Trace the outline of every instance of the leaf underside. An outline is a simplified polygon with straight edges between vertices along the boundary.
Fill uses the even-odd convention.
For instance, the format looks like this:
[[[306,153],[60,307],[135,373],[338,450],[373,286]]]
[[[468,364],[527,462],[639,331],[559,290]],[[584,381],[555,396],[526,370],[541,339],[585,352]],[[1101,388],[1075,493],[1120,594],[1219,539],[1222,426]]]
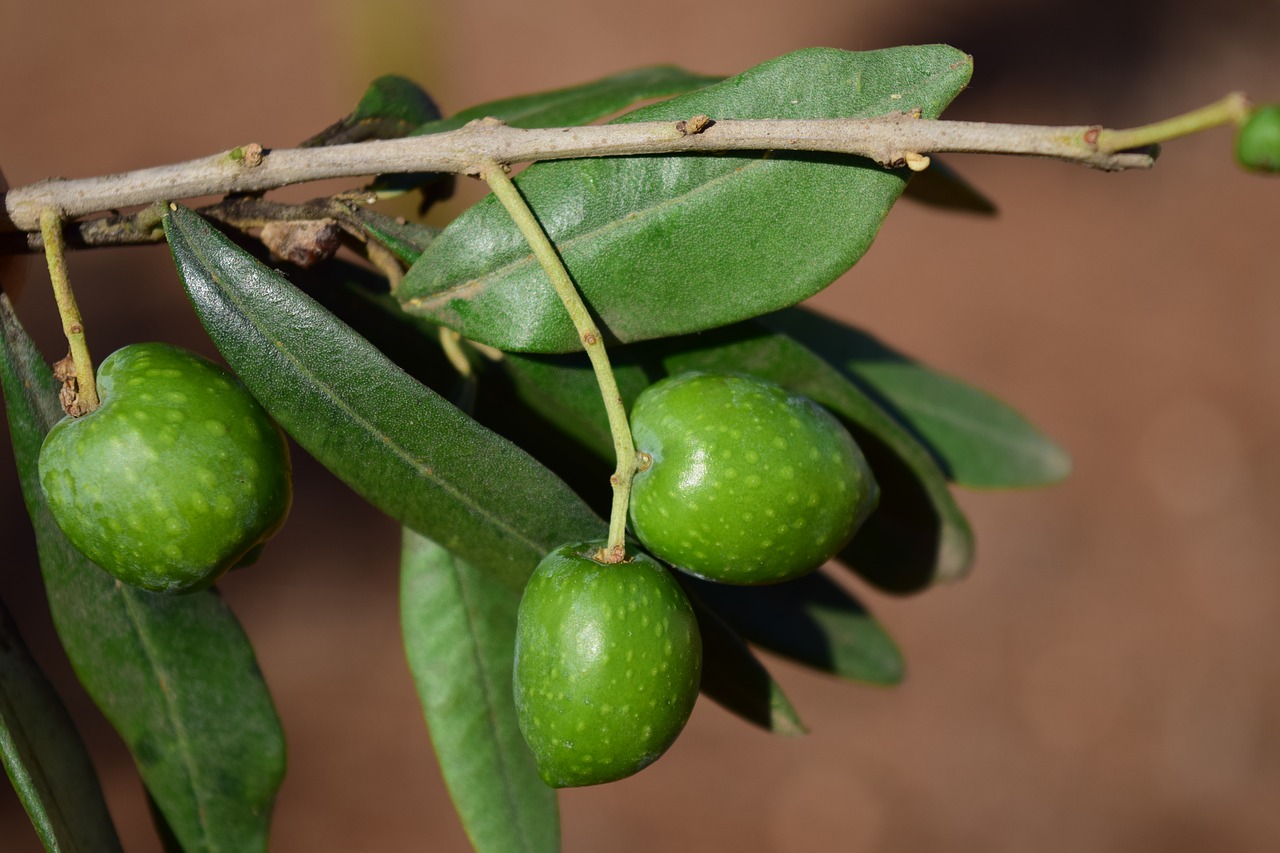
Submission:
[[[521,594],[504,585],[493,583],[481,572],[438,545],[405,528],[401,564],[401,619],[406,651],[441,770],[467,834],[477,851],[554,851],[559,849],[559,821],[556,792],[540,779],[532,755],[519,732],[512,690],[516,616]]]

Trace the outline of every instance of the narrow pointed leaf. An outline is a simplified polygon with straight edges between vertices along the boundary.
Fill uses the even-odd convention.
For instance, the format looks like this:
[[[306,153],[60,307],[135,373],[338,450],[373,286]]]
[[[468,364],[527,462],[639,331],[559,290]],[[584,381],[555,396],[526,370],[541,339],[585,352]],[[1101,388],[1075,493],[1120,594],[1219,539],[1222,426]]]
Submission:
[[[608,527],[562,480],[516,446],[483,427],[391,362],[368,342],[275,271],[265,267],[191,211],[177,206],[165,218],[165,228],[177,267],[196,311],[224,358],[281,426],[308,452],[378,508],[487,573],[519,589],[542,557],[563,543],[605,537]]]
[[[540,779],[532,755],[519,732],[512,690],[516,616],[521,593],[495,582],[439,545],[405,528],[401,564],[401,619],[407,656],[442,773],[466,832],[477,852],[559,851],[559,820],[556,792]]]
[[[355,143],[371,139],[391,139],[409,135],[418,127],[441,118],[441,112],[430,95],[413,81],[398,75],[386,75],[373,80],[351,114],[303,143],[302,147]]]
[[[965,575],[972,558],[972,531],[949,491],[947,481],[926,448],[837,369],[793,339],[754,320],[705,334],[616,348],[612,356],[621,395],[628,406],[645,387],[663,377],[687,370],[746,372],[770,379],[827,407],[846,422],[866,456],[881,489],[881,502],[841,557],[878,586],[898,592],[915,591],[935,581],[953,580]],[[598,453],[609,452],[607,421],[585,356],[509,356],[503,361],[524,401]]]
[[[447,119],[425,124],[417,130],[418,134],[436,133],[458,128],[473,120],[488,117],[498,118],[509,125],[524,128],[540,128],[583,125],[617,112],[641,100],[665,97],[698,89],[719,81],[720,77],[697,74],[674,66],[653,66],[631,70],[580,85],[488,102],[468,108]]]
[[[701,601],[690,576],[675,572],[676,576],[688,594],[698,620],[703,647],[703,664],[700,691],[707,697],[744,720],[765,730],[782,736],[797,736],[806,734],[808,730],[783,690],[736,632],[713,610]]]
[[[987,393],[903,356],[864,332],[809,311],[791,309],[768,317],[763,322],[800,340],[832,364],[928,447],[948,477],[957,484],[977,488],[1020,488],[1050,485],[1067,477],[1071,469],[1070,455],[1013,409]]]
[[[521,191],[552,239],[575,282],[609,334],[622,341],[636,341],[717,327],[796,303],[821,290],[852,266],[870,245],[890,207],[903,191],[906,177],[857,157],[769,153],[720,156],[660,156],[604,158],[534,164],[516,179]],[[617,121],[678,121],[701,113],[716,118],[793,118],[869,117],[918,110],[924,118],[935,118],[967,82],[971,64],[966,56],[945,46],[924,46],[858,53],[816,48],[785,55],[721,83],[632,112]],[[470,339],[511,351],[568,352],[581,348],[578,338],[542,270],[502,206],[491,194],[453,221],[413,266],[396,292],[408,310],[432,317]]]
[[[58,695],[29,652],[6,608],[0,603],[0,752],[6,771],[46,850],[67,853],[122,850],[95,771],[77,729]]]
[[[284,772],[284,735],[248,640],[237,620],[214,590],[179,596],[154,594],[123,585],[89,561],[65,539],[47,510],[37,476],[38,452],[45,433],[61,416],[52,376],[4,298],[0,297],[0,320],[4,335],[0,369],[21,485],[35,531],[54,626],[79,680],[127,745],[151,796],[185,849],[237,853],[266,849],[271,809]]]
[[[413,222],[401,221],[365,207],[356,207],[352,213],[369,235],[383,244],[405,264],[411,264],[416,260],[439,233],[440,229]]]
[[[900,651],[887,632],[858,601],[824,574],[817,572],[798,579],[769,587],[747,587],[697,582],[698,595],[749,642],[802,664],[850,680],[878,685],[895,685],[903,679],[904,666]]]

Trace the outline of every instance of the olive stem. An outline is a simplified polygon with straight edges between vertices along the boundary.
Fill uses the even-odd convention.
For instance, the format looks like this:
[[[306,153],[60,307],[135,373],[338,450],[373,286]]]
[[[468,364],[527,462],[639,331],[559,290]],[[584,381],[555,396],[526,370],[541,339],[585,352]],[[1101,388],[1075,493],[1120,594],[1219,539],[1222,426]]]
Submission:
[[[93,365],[86,342],[83,323],[70,282],[66,263],[62,216],[57,209],[47,208],[40,215],[40,228],[55,299],[75,371],[77,398],[77,411],[67,411],[74,416],[86,414],[98,408],[99,402]]]
[[[546,273],[571,320],[593,367],[607,413],[617,460],[617,467],[611,478],[613,496],[607,544],[595,559],[605,563],[621,562],[626,559],[625,542],[627,513],[632,481],[636,469],[637,459],[626,413],[603,341],[602,335],[547,234],[507,173],[505,165],[489,160],[480,166],[480,174],[511,216]]]
[[[1155,144],[1225,125],[1241,123],[1247,116],[1251,107],[1250,102],[1243,93],[1234,92],[1213,103],[1180,115],[1139,127],[1127,129],[1102,129],[1097,133],[1096,145],[1100,152],[1113,153]]]
[[[916,118],[911,112],[867,118],[777,120],[694,117],[680,122],[661,121],[560,128],[514,128],[494,119],[479,119],[453,131],[389,140],[377,140],[313,148],[267,150],[252,146],[241,147],[238,159],[225,152],[195,160],[111,175],[70,180],[47,180],[0,193],[0,232],[35,231],[39,211],[56,206],[68,219],[135,205],[213,195],[256,193],[293,184],[334,178],[424,172],[475,174],[481,163],[497,162],[505,164],[590,157],[770,150],[840,153],[866,157],[886,167],[924,167],[927,154],[990,153],[1047,157],[1108,170],[1149,169],[1155,162],[1149,154],[1127,150],[1218,125],[1223,116],[1234,116],[1248,100],[1238,92],[1193,112],[1141,128],[1116,131],[1095,126],[1035,126]],[[122,236],[129,242],[159,241],[163,236],[155,228]],[[89,239],[122,238],[93,231]]]

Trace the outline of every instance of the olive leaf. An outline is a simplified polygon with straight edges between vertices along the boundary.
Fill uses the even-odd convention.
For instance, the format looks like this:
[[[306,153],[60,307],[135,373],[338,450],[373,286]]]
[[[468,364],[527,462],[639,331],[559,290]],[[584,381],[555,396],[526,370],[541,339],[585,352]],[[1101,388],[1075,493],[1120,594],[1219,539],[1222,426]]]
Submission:
[[[799,663],[849,680],[878,685],[895,685],[903,679],[904,663],[899,649],[887,632],[855,598],[820,571],[791,581],[764,587],[749,587],[701,582],[695,584],[696,593],[748,641]]]
[[[768,152],[725,155],[623,157],[537,163],[515,180],[607,334],[625,342],[667,336],[719,326],[797,303],[830,284],[863,255],[906,183],[906,175],[854,157]],[[678,121],[702,113],[714,118],[792,118],[870,117],[915,112],[934,119],[969,80],[970,58],[950,48],[936,45],[854,53],[830,49],[803,50],[774,59],[721,83],[631,112],[617,121]],[[502,205],[491,194],[454,220],[415,263],[395,293],[409,311],[426,315],[461,332],[464,337],[510,351],[567,352],[581,348],[579,339],[537,261]]]
[[[48,512],[37,475],[38,453],[45,433],[61,416],[53,376],[11,310],[7,297],[0,296],[0,325],[3,329],[0,365],[11,434],[23,492],[35,532],[54,627],[80,682],[129,748],[148,791],[184,849],[238,852],[266,849],[272,806],[284,773],[284,734],[250,646],[237,620],[216,592],[206,591],[179,596],[155,594],[121,584],[82,555],[65,538]]]
[[[196,311],[224,358],[268,411],[301,446],[376,507],[513,588],[521,588],[541,557],[565,542],[605,538],[606,524],[558,477],[513,444],[485,428],[391,362],[370,343],[272,269],[264,266],[190,210],[175,205],[164,222],[174,260]]]
[[[1049,485],[1060,481],[1070,474],[1070,456],[1015,410],[986,393],[896,352],[865,332],[807,310],[791,309],[762,318],[765,325],[800,341],[831,364],[928,448],[949,479],[961,485],[977,488],[1027,488]]]
[[[27,648],[8,610],[0,603],[0,754],[6,771],[46,851],[118,851],[122,849],[110,817],[98,779],[85,746],[65,706]]]
[[[416,134],[436,133],[458,128],[470,121],[488,117],[496,118],[511,126],[525,128],[538,128],[583,125],[616,112],[638,101],[669,96],[697,89],[719,81],[721,77],[698,74],[675,66],[661,65],[635,69],[609,76],[587,83],[564,88],[486,102],[463,110],[449,118],[427,123],[417,129]]]
[[[521,594],[495,582],[442,547],[406,528],[403,535],[401,567],[401,619],[407,656],[442,773],[467,834],[477,851],[555,851],[559,849],[559,820],[556,792],[543,783],[518,728],[512,690],[516,616]]]

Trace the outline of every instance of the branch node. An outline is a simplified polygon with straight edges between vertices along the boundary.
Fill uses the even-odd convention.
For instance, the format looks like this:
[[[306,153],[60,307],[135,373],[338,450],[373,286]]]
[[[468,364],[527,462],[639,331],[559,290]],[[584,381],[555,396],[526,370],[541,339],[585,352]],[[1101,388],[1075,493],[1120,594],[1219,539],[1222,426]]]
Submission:
[[[698,114],[687,120],[678,121],[675,125],[676,131],[683,136],[696,135],[701,133],[716,123],[705,114]]]
[[[245,168],[255,168],[262,165],[265,156],[264,149],[260,144],[251,143],[232,149],[228,154],[228,158]]]

